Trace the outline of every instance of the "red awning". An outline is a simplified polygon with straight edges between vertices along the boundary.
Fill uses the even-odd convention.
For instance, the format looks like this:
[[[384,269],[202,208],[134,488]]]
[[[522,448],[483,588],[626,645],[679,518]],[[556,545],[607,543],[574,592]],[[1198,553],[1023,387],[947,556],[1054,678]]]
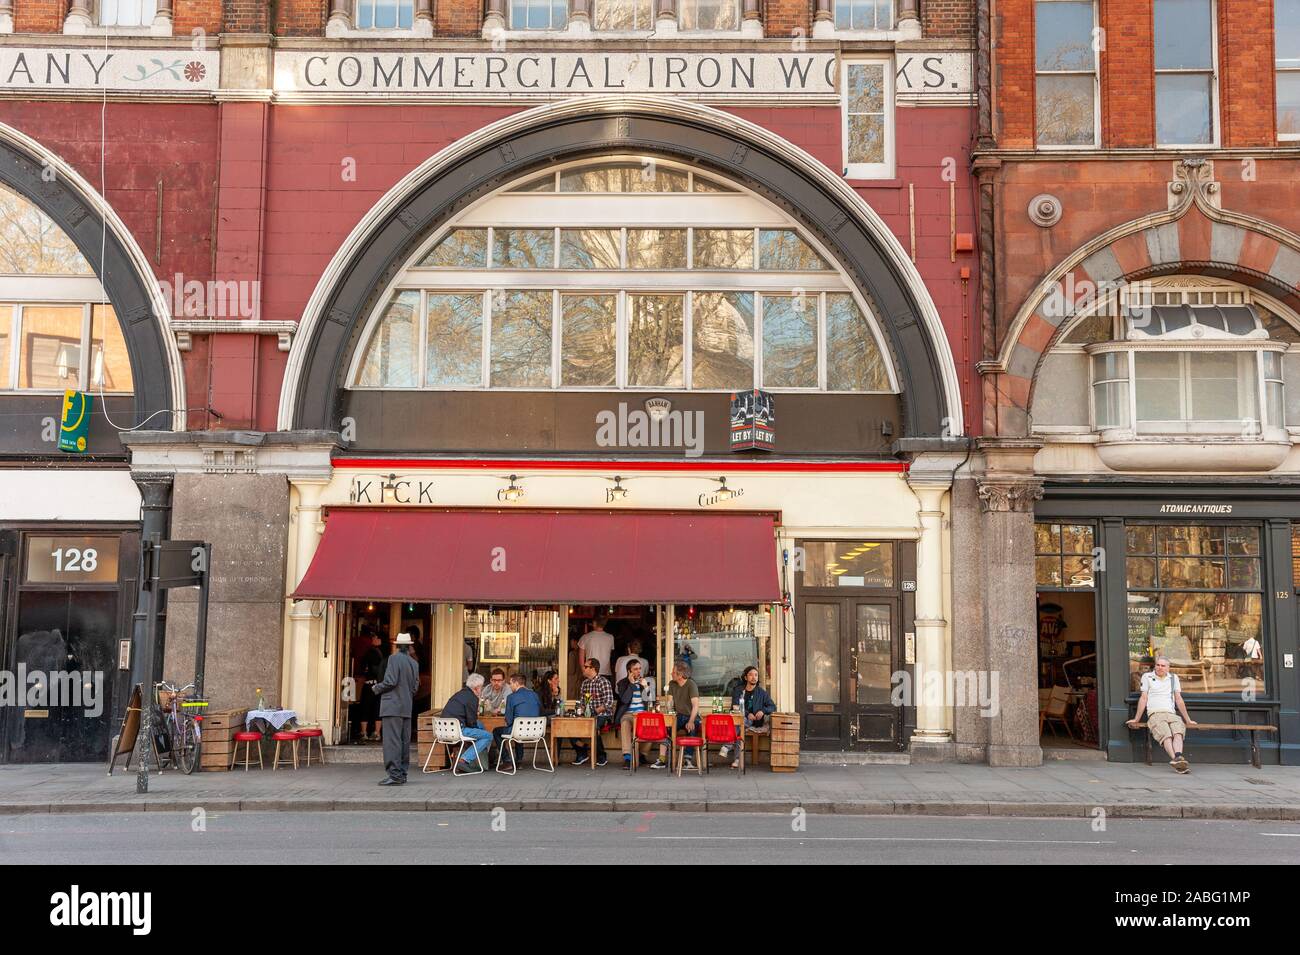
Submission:
[[[780,600],[772,516],[745,514],[618,513],[574,511],[447,511],[341,507],[328,512],[322,541],[293,598],[505,604],[583,603],[766,603]]]

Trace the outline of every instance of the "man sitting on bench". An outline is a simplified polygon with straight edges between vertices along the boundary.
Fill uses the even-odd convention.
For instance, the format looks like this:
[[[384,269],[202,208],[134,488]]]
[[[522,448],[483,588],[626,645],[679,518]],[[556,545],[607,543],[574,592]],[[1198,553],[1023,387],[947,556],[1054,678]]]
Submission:
[[[1147,728],[1153,738],[1162,745],[1171,758],[1170,765],[1180,773],[1189,773],[1189,766],[1182,750],[1187,729],[1197,725],[1189,716],[1182,696],[1178,677],[1170,673],[1170,662],[1166,656],[1156,656],[1154,672],[1145,672],[1140,683],[1141,694],[1134,717],[1126,723],[1133,729],[1140,723],[1144,712],[1148,713]]]

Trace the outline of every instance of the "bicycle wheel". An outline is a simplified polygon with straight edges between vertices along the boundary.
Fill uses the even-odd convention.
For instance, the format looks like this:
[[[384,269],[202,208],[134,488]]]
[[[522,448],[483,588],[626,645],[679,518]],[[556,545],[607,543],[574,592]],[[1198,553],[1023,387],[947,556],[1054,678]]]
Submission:
[[[201,737],[198,723],[191,715],[183,718],[177,738],[173,742],[173,753],[178,767],[184,774],[191,774],[198,768],[200,761]]]

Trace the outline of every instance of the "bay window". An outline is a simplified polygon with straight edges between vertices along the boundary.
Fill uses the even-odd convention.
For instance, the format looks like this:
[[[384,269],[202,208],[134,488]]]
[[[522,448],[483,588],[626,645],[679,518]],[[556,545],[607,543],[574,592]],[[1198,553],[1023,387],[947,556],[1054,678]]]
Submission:
[[[1285,427],[1281,358],[1284,345],[1206,351],[1163,348],[1106,350],[1092,355],[1094,425],[1098,430],[1128,429],[1140,434],[1213,434],[1255,437],[1265,429],[1276,431]]]

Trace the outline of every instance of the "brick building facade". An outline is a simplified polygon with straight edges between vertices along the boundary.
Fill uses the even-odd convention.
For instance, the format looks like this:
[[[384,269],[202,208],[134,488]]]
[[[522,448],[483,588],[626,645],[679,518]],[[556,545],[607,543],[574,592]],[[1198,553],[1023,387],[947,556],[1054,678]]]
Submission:
[[[2,445],[8,488],[0,505],[0,560],[13,597],[0,614],[6,666],[58,640],[110,670],[110,712],[148,671],[135,557],[142,535],[212,541],[214,559],[206,690],[216,706],[244,705],[257,685],[341,742],[349,733],[350,652],[360,629],[423,625],[426,692],[436,701],[461,683],[462,652],[491,606],[548,603],[579,620],[605,604],[654,631],[657,674],[686,652],[722,662],[720,636],[691,636],[694,617],[743,604],[744,641],[782,707],[804,713],[808,749],[899,751],[951,759],[955,708],[943,699],[881,705],[892,675],[952,669],[951,523],[979,519],[953,502],[952,480],[981,421],[976,197],[969,171],[974,124],[974,5],[962,1],[554,4],[368,0],[147,0],[102,8],[93,0],[0,2],[0,126],[9,154],[0,176],[17,209],[70,241],[94,273],[46,294],[15,283],[11,338],[20,344],[0,400],[10,411]],[[349,521],[368,519],[362,488],[380,470],[394,487],[432,475],[438,507],[500,512],[494,472],[510,468],[540,510],[610,510],[589,492],[614,460],[642,508],[675,522],[706,506],[737,523],[762,513],[776,544],[760,594],[714,567],[713,601],[558,589],[548,601],[446,591],[393,594],[371,576],[366,594],[307,592]],[[528,385],[504,390],[505,296],[553,296],[557,329],[580,291],[609,323],[607,345],[572,343],[554,331],[555,363],[534,355]],[[704,423],[694,452],[598,443],[590,414],[658,399]],[[483,289],[481,379],[441,387],[434,307]],[[74,298],[90,317],[111,305],[134,387],[100,388],[101,326],[49,346],[33,329],[43,303]],[[95,400],[87,455],[60,455],[33,426],[58,405],[54,380]],[[87,758],[107,742],[107,724],[8,736],[0,760]],[[731,395],[758,390],[779,409],[775,452],[730,450]],[[172,592],[155,676],[183,677],[193,668],[194,595]],[[38,550],[74,546],[115,552],[115,578],[32,577]],[[114,592],[93,626],[39,607],[55,584],[68,594]],[[494,243],[482,261],[463,249],[454,276],[428,271],[451,236]],[[545,242],[545,259],[497,281],[497,257],[518,241]],[[824,569],[830,591],[800,562],[854,540],[853,568]],[[428,349],[397,346],[405,301],[415,301]],[[646,359],[646,321],[679,340]],[[609,377],[572,389],[566,376],[594,361]],[[50,381],[41,389],[25,369],[49,348]],[[592,269],[602,241],[614,241],[616,261]],[[554,196],[519,188],[555,174]],[[58,504],[35,492],[57,478]],[[418,382],[391,369],[411,360]],[[826,605],[843,625],[813,618]]]
[[[989,498],[1014,552],[1005,559],[1006,616],[992,625],[1025,636],[1024,654],[1037,659],[1040,692],[1065,687],[1071,716],[1089,720],[1088,746],[1113,759],[1132,759],[1134,735],[1125,725],[1139,696],[1139,679],[1159,655],[1168,657],[1198,722],[1279,725],[1266,757],[1293,763],[1297,733],[1291,526],[1297,490],[1293,364],[1299,272],[1293,79],[1298,5],[1282,0],[1092,2],[1001,0],[983,4],[979,70],[990,77],[975,162],[980,184],[985,453],[1007,493]],[[1246,735],[1220,729],[1193,734],[1189,752],[1239,759]],[[1250,557],[1240,576],[1222,575],[1213,553],[1221,547]],[[1080,655],[1089,660],[1062,673],[1061,662]],[[1047,633],[1064,619],[1066,640]]]

